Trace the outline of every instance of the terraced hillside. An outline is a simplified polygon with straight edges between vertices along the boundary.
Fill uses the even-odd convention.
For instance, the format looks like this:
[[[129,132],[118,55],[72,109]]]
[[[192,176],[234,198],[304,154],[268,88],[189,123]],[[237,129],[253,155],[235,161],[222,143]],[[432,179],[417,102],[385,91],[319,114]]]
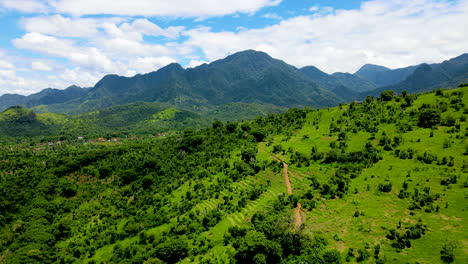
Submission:
[[[60,146],[37,147],[30,144],[2,145],[0,149],[0,262],[11,263],[341,263],[349,262],[378,263],[468,263],[467,189],[468,185],[468,150],[467,143],[468,87],[451,90],[419,95],[384,93],[378,98],[369,97],[364,101],[321,110],[293,109],[284,114],[257,118],[250,122],[214,122],[211,128],[199,130],[188,129],[182,134],[165,138],[140,138],[111,142],[64,141]],[[177,112],[170,109],[154,118],[170,116]]]

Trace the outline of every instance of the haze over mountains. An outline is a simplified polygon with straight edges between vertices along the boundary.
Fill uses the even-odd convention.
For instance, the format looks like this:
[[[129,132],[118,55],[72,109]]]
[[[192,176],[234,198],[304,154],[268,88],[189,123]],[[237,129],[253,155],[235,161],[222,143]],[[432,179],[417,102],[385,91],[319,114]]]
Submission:
[[[392,89],[396,91],[421,92],[435,89],[452,87],[468,80],[468,53],[439,64],[424,64],[392,70],[382,66],[366,64],[354,74],[346,73],[338,73],[328,74],[313,66],[298,69],[280,60],[274,59],[264,52],[248,50],[228,56],[220,60],[193,68],[184,69],[177,63],[170,64],[154,72],[132,77],[124,77],[116,75],[106,75],[93,88],[83,88],[72,86],[64,90],[48,88],[38,93],[27,96],[8,94],[0,96],[0,111],[16,104],[31,108],[38,112],[50,112],[76,114],[118,105],[141,101],[167,103],[182,109],[191,110],[208,106],[236,103],[248,103],[265,104],[283,107],[303,106],[320,107],[332,106],[342,102],[361,99],[368,95],[378,96],[384,90]]]

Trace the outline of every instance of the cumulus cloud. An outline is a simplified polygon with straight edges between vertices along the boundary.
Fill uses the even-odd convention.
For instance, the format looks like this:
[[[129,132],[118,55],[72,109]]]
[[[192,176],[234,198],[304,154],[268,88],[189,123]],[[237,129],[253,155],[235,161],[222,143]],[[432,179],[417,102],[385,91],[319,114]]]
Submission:
[[[14,67],[15,66],[11,63],[7,61],[3,60],[0,59],[0,69],[13,69]]]
[[[126,32],[138,32],[141,34],[145,35],[158,37],[159,36],[163,36],[172,39],[176,39],[180,34],[184,27],[180,26],[174,27],[169,27],[165,29],[160,28],[159,26],[153,23],[146,19],[136,19],[130,24],[123,24],[121,27],[122,30]]]
[[[51,71],[54,69],[46,63],[42,61],[32,61],[31,64],[31,68],[32,70],[41,71]]]
[[[143,72],[145,73],[154,71],[171,63],[176,62],[176,60],[172,58],[163,56],[165,57],[142,57],[138,58],[130,63],[129,65],[130,67],[138,72]]]
[[[254,48],[267,52],[271,55],[299,67],[310,65],[314,65],[328,72],[341,71],[353,72],[366,63],[373,63],[393,67],[401,67],[425,62],[438,62],[458,55],[467,51],[468,43],[468,28],[461,21],[468,21],[468,0],[454,2],[427,0],[408,1],[398,0],[376,0],[363,3],[359,10],[334,10],[330,13],[295,17],[282,21],[278,24],[260,29],[244,30],[236,32],[214,32],[208,28],[195,29],[184,32],[190,39],[185,44],[202,49],[208,60],[218,59],[237,51]]]
[[[36,0],[0,0],[0,6],[2,6],[7,9],[16,10],[21,12],[30,13],[43,13],[47,12],[49,8],[48,7],[44,2]]]
[[[74,0],[0,0],[0,6],[7,8],[29,13],[44,12],[53,12],[71,14],[76,16],[89,15],[100,15],[104,14],[109,15],[132,16],[154,16],[177,17],[203,17],[222,16],[235,13],[253,13],[264,7],[278,5],[282,0],[200,0],[196,1],[188,0],[174,0],[170,1],[162,0],[101,0],[97,1],[93,0],[82,0],[78,1]]]
[[[55,83],[60,86],[54,86],[57,87],[66,87],[72,84],[78,84],[82,87],[91,87],[99,81],[103,76],[101,72],[91,72],[87,70],[80,67],[75,67],[73,68],[67,68],[63,70],[63,71],[56,75],[49,75],[48,80],[53,83]]]
[[[269,13],[262,15],[263,18],[277,20],[282,20],[283,18],[277,14],[273,13]]]
[[[67,37],[92,37],[99,33],[99,29],[108,23],[118,23],[125,20],[122,18],[103,18],[99,19],[91,18],[71,18],[60,15],[53,15],[51,16],[42,16],[25,18],[20,21],[20,24],[26,31],[39,33],[56,36]]]
[[[21,94],[25,95],[37,92],[47,87],[56,88],[65,88],[73,84],[85,87],[93,86],[105,73],[100,71],[90,71],[89,69],[78,67],[56,67],[55,63],[51,60],[32,60],[26,57],[12,56],[4,51],[0,50],[0,94],[11,93]]]
[[[187,68],[192,68],[202,65],[202,64],[209,63],[208,61],[198,60],[190,60],[189,64],[188,62]]]
[[[20,38],[13,40],[13,44],[18,48],[31,50],[58,57],[65,58],[76,64],[89,67],[91,69],[95,69],[106,72],[118,71],[111,59],[102,54],[97,48],[91,47],[77,47],[72,40],[60,39],[38,33],[28,33]]]
[[[192,67],[221,58],[241,50],[254,49],[266,52],[272,56],[298,67],[314,65],[329,73],[337,71],[353,72],[366,63],[378,64],[393,68],[418,64],[422,62],[439,62],[468,51],[468,29],[463,22],[468,20],[468,0],[375,0],[363,2],[360,8],[352,10],[339,10],[327,7],[315,6],[309,9],[308,14],[280,20],[274,25],[254,29],[240,28],[230,31],[216,31],[208,27],[190,27],[191,23],[181,26],[164,27],[151,21],[143,16],[162,16],[203,18],[236,13],[252,13],[266,6],[280,4],[279,0],[242,0],[238,1],[214,0],[189,1],[185,0],[162,1],[148,0],[96,1],[48,0],[24,1],[0,0],[0,7],[28,12],[24,2],[36,3],[40,10],[46,7],[49,14],[61,13],[54,15],[42,15],[22,19],[20,24],[27,33],[23,36],[13,40],[14,47],[61,59],[56,64],[41,60],[45,65],[29,60],[26,68],[39,71],[41,75],[22,76],[10,59],[5,59],[0,49],[0,87],[14,87],[18,89],[54,87],[64,88],[72,84],[91,86],[105,74],[112,73],[129,76],[156,70],[174,61],[189,61],[186,66]],[[116,17],[91,16],[94,14],[124,15]],[[271,12],[263,17],[275,18]],[[210,25],[210,23],[196,22],[201,25]],[[138,14],[139,18],[125,16]]]
[[[162,0],[123,0],[119,1],[109,0],[102,0],[98,1],[92,0],[82,0],[78,1],[72,0],[60,0],[51,2],[51,6],[60,12],[78,15],[87,15],[108,14],[119,15],[142,16],[163,16],[186,17],[199,17],[220,16],[238,12],[245,13],[250,13],[255,12],[266,6],[271,6],[279,4],[282,0],[238,0],[234,1],[230,0],[200,0],[196,1],[186,0],[174,0],[170,1]]]

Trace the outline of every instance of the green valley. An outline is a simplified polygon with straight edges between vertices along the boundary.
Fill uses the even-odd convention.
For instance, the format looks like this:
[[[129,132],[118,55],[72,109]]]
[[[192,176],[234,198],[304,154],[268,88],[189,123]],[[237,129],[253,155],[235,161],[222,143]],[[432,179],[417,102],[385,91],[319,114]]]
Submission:
[[[376,98],[368,96],[365,100],[323,109],[279,107],[262,102],[236,102],[220,105],[195,104],[181,108],[161,102],[132,102],[71,116],[37,112],[21,107],[10,107],[0,114],[0,129],[4,133],[0,153],[0,263],[468,263],[468,257],[468,87],[421,94],[383,92]],[[153,135],[168,132],[166,136]]]

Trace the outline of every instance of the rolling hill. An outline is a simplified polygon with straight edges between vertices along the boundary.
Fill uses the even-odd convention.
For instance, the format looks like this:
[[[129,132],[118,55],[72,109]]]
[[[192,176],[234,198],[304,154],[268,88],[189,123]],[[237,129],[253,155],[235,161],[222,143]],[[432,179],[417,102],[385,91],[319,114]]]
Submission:
[[[151,137],[119,138],[119,142],[94,142],[90,140],[66,140],[58,144],[48,145],[36,138],[18,143],[0,144],[0,261],[8,263],[287,263],[468,263],[468,217],[466,189],[468,185],[467,122],[468,87],[434,93],[393,96],[386,101],[369,98],[365,101],[319,110],[307,109],[290,109],[284,114],[263,116],[247,122],[213,122],[209,128],[197,130],[192,129],[167,137]],[[87,113],[83,120],[91,119],[92,123],[105,122],[107,127],[118,127],[120,123],[140,119],[139,114],[145,115],[144,120],[162,121],[177,118],[181,110],[152,103],[144,103],[141,111],[134,111],[132,106],[116,106],[118,110]],[[27,109],[15,107],[0,114],[2,122],[34,122],[40,118]],[[115,114],[120,111],[130,111],[131,120]]]
[[[60,139],[74,139],[78,137],[102,137],[107,138],[132,134],[143,135],[181,131],[187,128],[197,129],[208,126],[214,120],[210,118],[206,118],[192,112],[176,109],[164,104],[158,103],[138,102],[106,108],[83,114],[71,116],[53,113],[36,113],[32,110],[17,106],[11,107],[0,113],[0,141],[10,140],[27,137],[40,137],[48,141],[52,141]]]

